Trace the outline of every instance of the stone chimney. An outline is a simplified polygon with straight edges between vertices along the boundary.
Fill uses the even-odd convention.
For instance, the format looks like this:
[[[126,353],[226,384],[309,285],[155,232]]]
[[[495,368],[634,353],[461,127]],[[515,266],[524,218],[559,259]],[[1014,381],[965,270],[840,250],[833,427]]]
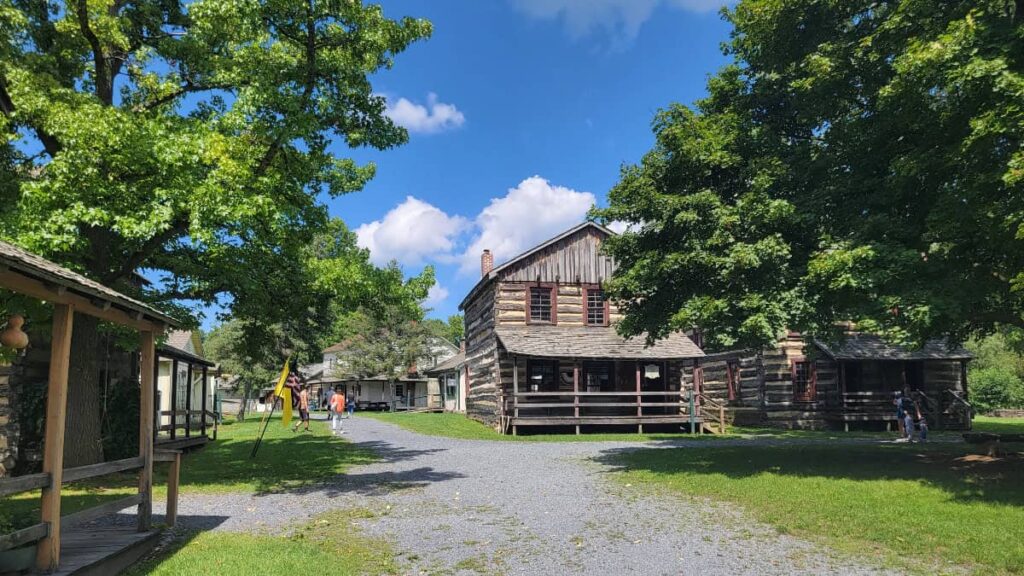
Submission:
[[[494,267],[494,263],[493,256],[489,249],[484,249],[481,258],[481,273],[482,277],[488,275]]]

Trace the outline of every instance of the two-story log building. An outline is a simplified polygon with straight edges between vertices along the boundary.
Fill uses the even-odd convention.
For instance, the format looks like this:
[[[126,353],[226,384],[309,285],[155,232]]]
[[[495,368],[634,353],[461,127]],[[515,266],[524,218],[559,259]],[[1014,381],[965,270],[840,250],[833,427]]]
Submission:
[[[681,425],[691,422],[688,397],[683,388],[684,375],[704,353],[685,335],[676,333],[648,348],[642,338],[626,340],[617,334],[612,324],[620,317],[614,304],[606,300],[601,286],[614,272],[614,262],[600,251],[602,241],[614,232],[588,221],[494,268],[490,251],[481,255],[482,277],[460,305],[466,325],[467,414],[513,434],[523,426],[570,426],[579,432],[581,427],[626,425],[642,431],[644,425]]]

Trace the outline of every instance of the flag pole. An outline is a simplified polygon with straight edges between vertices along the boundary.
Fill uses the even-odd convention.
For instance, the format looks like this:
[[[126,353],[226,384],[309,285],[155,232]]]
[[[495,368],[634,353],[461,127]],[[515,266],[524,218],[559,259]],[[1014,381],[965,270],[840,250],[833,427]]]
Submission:
[[[280,399],[279,397],[275,395],[273,404],[268,416],[267,417],[264,422],[261,430],[251,452],[251,458],[255,458],[257,454],[258,450],[261,445],[263,438],[271,420],[277,404]]]

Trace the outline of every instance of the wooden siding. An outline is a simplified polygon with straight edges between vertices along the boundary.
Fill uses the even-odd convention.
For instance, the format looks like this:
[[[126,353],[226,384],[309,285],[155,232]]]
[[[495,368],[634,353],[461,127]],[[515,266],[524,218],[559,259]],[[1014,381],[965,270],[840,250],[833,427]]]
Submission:
[[[489,425],[495,425],[497,421],[496,368],[495,360],[497,347],[497,339],[494,332],[495,314],[495,290],[493,286],[485,289],[465,307],[466,347],[466,363],[469,380],[467,390],[466,403],[467,415]]]
[[[526,301],[529,296],[529,286],[537,286],[536,282],[508,281],[498,281],[497,286],[496,301],[495,305],[497,324],[511,326],[523,326],[527,324],[527,308]],[[556,319],[556,324],[560,326],[585,326],[583,295],[584,284],[557,284],[557,292],[554,300],[555,308],[552,317]],[[623,318],[614,302],[610,302],[608,308],[610,322],[613,324]]]
[[[601,244],[605,236],[603,232],[593,228],[584,228],[577,233],[541,250],[527,258],[500,272],[498,281],[544,282],[566,284],[599,284],[611,278],[615,265],[611,258],[600,253]]]

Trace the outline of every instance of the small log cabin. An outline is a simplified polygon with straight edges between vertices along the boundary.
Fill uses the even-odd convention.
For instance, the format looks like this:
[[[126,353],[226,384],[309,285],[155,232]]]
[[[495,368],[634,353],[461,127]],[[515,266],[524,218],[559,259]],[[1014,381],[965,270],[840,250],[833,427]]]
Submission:
[[[725,405],[729,419],[737,424],[795,428],[891,428],[896,418],[894,402],[896,392],[910,390],[910,396],[933,428],[970,429],[971,408],[967,398],[966,364],[972,356],[964,349],[946,346],[944,342],[932,341],[918,350],[909,350],[886,342],[878,336],[850,332],[841,343],[831,345],[790,331],[775,347],[759,351],[738,351],[710,354],[702,360],[693,376],[701,394]]]
[[[568,427],[580,434],[581,428],[623,426],[642,431],[644,426],[698,424],[703,417],[692,408],[694,400],[684,386],[684,372],[692,370],[704,353],[685,334],[674,334],[652,346],[645,346],[643,337],[627,340],[616,334],[614,324],[620,316],[615,304],[606,299],[601,285],[614,273],[615,263],[601,252],[602,241],[615,232],[590,221],[579,225],[496,267],[489,249],[481,257],[482,277],[461,303],[466,329],[466,414],[513,435],[522,427]]]

